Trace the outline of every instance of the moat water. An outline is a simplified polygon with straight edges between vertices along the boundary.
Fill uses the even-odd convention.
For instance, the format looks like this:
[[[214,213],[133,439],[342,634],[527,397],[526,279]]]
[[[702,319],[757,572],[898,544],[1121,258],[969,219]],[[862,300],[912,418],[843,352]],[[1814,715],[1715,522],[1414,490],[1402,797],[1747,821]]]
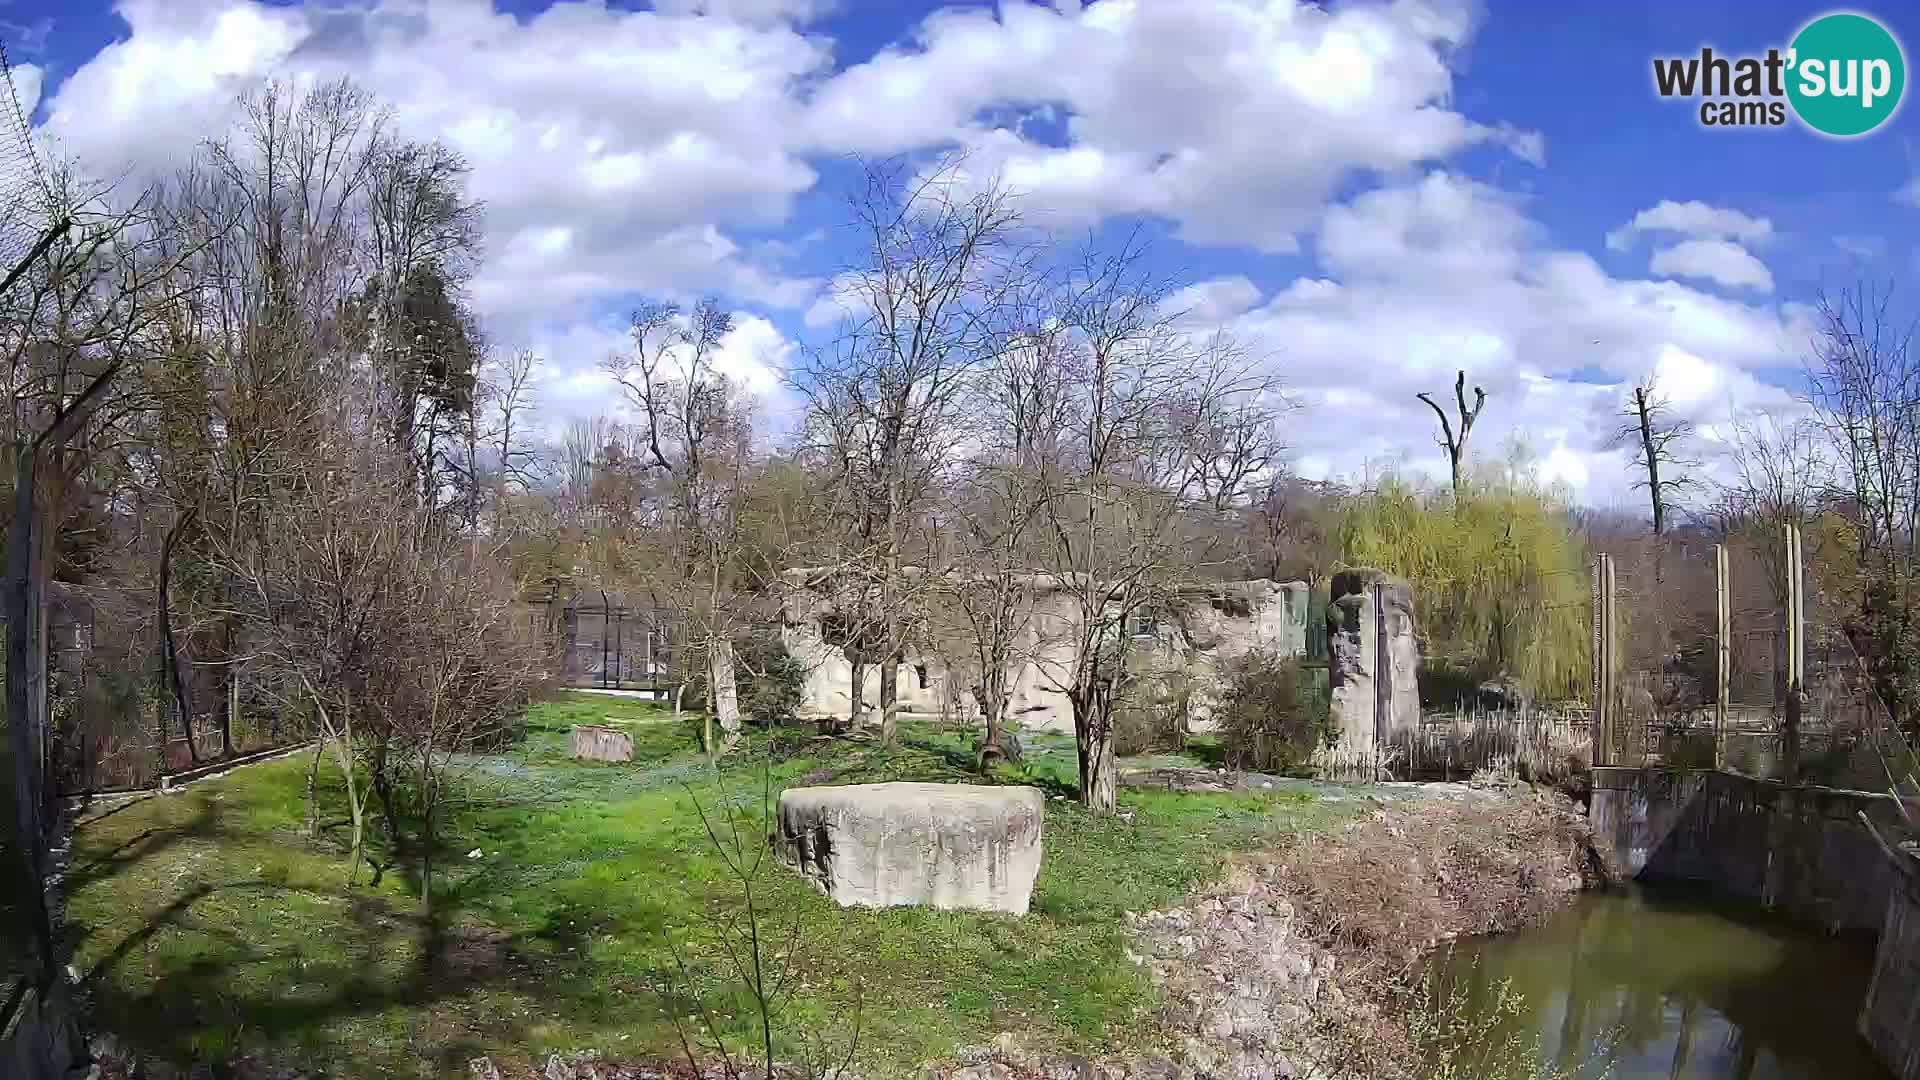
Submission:
[[[1521,1006],[1501,1027],[1537,1045],[1542,1074],[1558,1069],[1574,1077],[1662,1078],[1666,1080],[1890,1080],[1855,1028],[1871,973],[1873,942],[1861,936],[1834,937],[1713,900],[1693,890],[1637,888],[1590,894],[1538,927],[1506,935],[1461,941],[1436,959],[1430,973],[1440,988],[1463,987],[1471,1008],[1484,1015],[1496,1009],[1503,979]]]

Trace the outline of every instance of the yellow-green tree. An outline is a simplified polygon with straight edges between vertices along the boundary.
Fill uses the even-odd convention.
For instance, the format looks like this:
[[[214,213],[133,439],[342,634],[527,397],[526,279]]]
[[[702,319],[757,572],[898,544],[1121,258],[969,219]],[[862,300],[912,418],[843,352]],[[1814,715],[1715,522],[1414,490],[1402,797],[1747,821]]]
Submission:
[[[1341,518],[1340,548],[1346,565],[1377,567],[1410,580],[1430,664],[1436,660],[1483,678],[1507,675],[1537,697],[1557,699],[1579,696],[1590,682],[1590,596],[1586,553],[1575,529],[1568,492],[1541,482],[1523,451],[1515,450],[1505,462],[1480,465],[1469,473],[1457,497],[1392,475],[1350,501]]]

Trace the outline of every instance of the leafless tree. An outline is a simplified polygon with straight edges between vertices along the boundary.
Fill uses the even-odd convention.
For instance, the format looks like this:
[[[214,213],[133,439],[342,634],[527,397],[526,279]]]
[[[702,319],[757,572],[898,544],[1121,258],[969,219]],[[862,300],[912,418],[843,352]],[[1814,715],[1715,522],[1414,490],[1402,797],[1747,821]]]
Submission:
[[[1450,464],[1451,488],[1456,499],[1460,497],[1464,465],[1471,429],[1483,409],[1486,397],[1484,390],[1478,386],[1474,386],[1474,402],[1470,408],[1466,399],[1466,372],[1462,370],[1456,375],[1455,394],[1459,423],[1457,435],[1447,413],[1425,392],[1415,395],[1435,412],[1441,427],[1440,445],[1446,450]]]
[[[80,471],[128,413],[125,373],[153,349],[156,324],[177,298],[173,288],[179,252],[160,244],[151,200],[145,192],[128,199],[111,189],[95,188],[64,169],[48,189],[48,237],[11,278],[11,288],[0,300],[0,353],[4,354],[8,405],[5,435],[13,450],[13,505],[8,528],[5,590],[7,711],[12,784],[24,857],[31,880],[39,881],[49,769],[46,596],[58,526]],[[31,913],[40,942],[50,942],[46,913],[36,893]],[[44,949],[41,959],[50,966],[53,953]]]
[[[1030,283],[1033,252],[1019,243],[1020,221],[1015,201],[997,184],[976,192],[961,190],[956,157],[915,175],[899,164],[871,165],[852,209],[864,260],[836,278],[836,292],[847,313],[834,345],[811,358],[796,385],[808,399],[812,438],[830,464],[831,493],[845,508],[849,525],[840,564],[855,582],[849,656],[854,666],[853,723],[860,724],[866,663],[875,659],[880,666],[880,731],[883,742],[892,740],[898,704],[898,667],[915,619],[906,570],[910,535],[923,516],[937,480],[955,459],[970,376],[994,353],[1001,313]]]
[[[721,731],[718,743],[708,734],[710,753],[733,747],[740,732],[733,638],[747,614],[738,575],[743,510],[754,451],[751,403],[715,366],[718,351],[732,327],[730,316],[713,301],[705,301],[689,312],[668,305],[643,308],[632,322],[633,349],[609,359],[605,365],[641,415],[638,437],[642,467],[663,478],[663,530],[667,552],[660,592],[672,599],[677,621],[705,661],[709,720],[718,719]]]
[[[1633,486],[1648,491],[1655,536],[1665,535],[1670,515],[1681,493],[1698,486],[1690,471],[1701,465],[1691,454],[1694,431],[1692,422],[1675,414],[1668,397],[1660,391],[1654,378],[1650,377],[1632,388],[1622,412],[1624,423],[1612,436],[1613,445],[1633,448],[1633,463],[1640,473]]]
[[[1046,496],[1042,527],[1048,535],[1048,570],[1070,616],[1050,626],[1044,651],[1051,677],[1072,703],[1080,770],[1080,799],[1095,812],[1111,812],[1118,792],[1112,714],[1130,676],[1136,618],[1170,602],[1195,570],[1181,528],[1187,513],[1239,499],[1272,455],[1246,454],[1236,470],[1223,469],[1217,448],[1273,438],[1275,387],[1220,334],[1199,339],[1165,312],[1165,291],[1139,273],[1140,248],[1130,245],[1107,257],[1090,256],[1064,279],[1052,315],[1063,336],[1062,417],[1056,458],[1041,474]]]
[[[965,426],[971,450],[946,483],[933,534],[940,537],[937,575],[928,583],[936,637],[956,639],[984,725],[978,763],[984,768],[1006,755],[1004,738],[1011,679],[1020,663],[1029,658],[1036,637],[1034,599],[1051,588],[1049,580],[1034,569],[1044,564],[1048,471],[1061,465],[1060,434],[1072,419],[1067,410],[1068,336],[1033,304],[1013,308],[1029,317],[1012,322],[990,359],[977,371],[967,399],[972,420]]]
[[[1836,454],[1836,487],[1846,513],[1855,520],[1858,532],[1859,608],[1847,632],[1896,728],[1913,729],[1920,714],[1920,652],[1913,645],[1920,637],[1920,510],[1920,359],[1912,350],[1913,326],[1894,316],[1891,288],[1864,285],[1821,300],[1809,368],[1812,404]]]

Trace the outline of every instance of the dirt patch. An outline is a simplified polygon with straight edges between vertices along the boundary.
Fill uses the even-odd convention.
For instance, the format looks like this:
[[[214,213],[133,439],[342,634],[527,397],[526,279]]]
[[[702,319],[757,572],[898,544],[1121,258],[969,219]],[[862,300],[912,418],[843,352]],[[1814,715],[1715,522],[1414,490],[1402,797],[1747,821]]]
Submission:
[[[512,936],[494,928],[479,926],[464,926],[448,929],[441,944],[438,962],[442,972],[464,979],[486,979],[498,974],[506,967]]]

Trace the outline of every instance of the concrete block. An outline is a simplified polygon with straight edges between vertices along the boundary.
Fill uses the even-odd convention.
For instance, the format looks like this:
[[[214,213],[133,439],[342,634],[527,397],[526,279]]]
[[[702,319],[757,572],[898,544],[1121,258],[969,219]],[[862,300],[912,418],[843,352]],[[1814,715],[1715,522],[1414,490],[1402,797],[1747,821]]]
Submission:
[[[572,757],[579,759],[615,762],[626,762],[632,760],[632,739],[627,733],[608,727],[593,725],[580,725],[572,728],[570,738],[570,752]]]
[[[1897,1080],[1920,1080],[1920,856],[1904,856],[1910,865],[1889,903],[1876,954],[1876,968],[1861,1015],[1860,1032]]]
[[[842,906],[875,907],[910,906],[1026,913],[1042,856],[1043,794],[1035,788],[907,783],[786,789],[778,800],[778,854]]]

